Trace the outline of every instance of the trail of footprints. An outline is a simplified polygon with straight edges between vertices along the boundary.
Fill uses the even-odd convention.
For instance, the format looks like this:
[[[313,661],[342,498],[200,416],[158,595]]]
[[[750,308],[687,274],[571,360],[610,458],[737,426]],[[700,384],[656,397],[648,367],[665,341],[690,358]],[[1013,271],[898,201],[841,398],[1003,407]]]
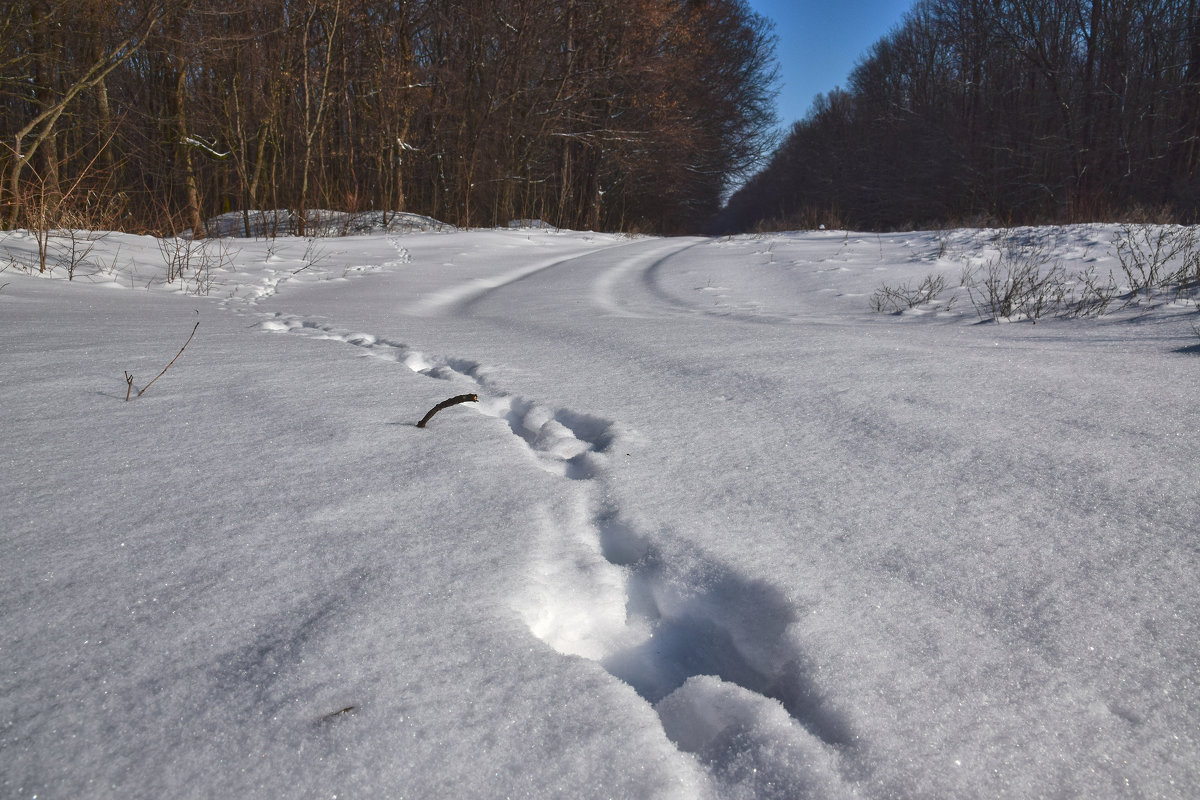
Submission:
[[[342,269],[340,273],[328,266],[322,238],[314,237],[310,238],[303,253],[294,249],[286,253],[269,252],[264,263],[272,266],[264,266],[252,281],[238,284],[223,301],[224,306],[240,311],[246,306],[254,306],[277,295],[283,285],[293,280],[330,280],[347,277],[352,274],[359,275],[384,271],[412,262],[412,256],[396,236],[388,235],[387,242],[396,252],[396,258],[372,263],[356,263]]]
[[[791,642],[786,631],[797,615],[781,592],[760,581],[750,580],[683,544],[671,543],[672,554],[660,549],[623,510],[598,501],[610,467],[610,454],[637,439],[634,434],[613,421],[561,409],[555,410],[493,388],[480,364],[465,359],[433,358],[400,343],[366,333],[343,331],[322,323],[278,314],[258,324],[264,330],[296,333],[343,342],[432,378],[451,381],[479,395],[478,411],[502,420],[529,449],[541,468],[564,479],[584,482],[570,507],[545,506],[536,512],[543,539],[525,593],[514,602],[533,634],[559,652],[595,660],[656,708],[669,739],[707,764],[718,782],[768,781],[772,787],[830,796],[841,794],[837,786],[823,784],[814,776],[836,774],[840,752],[852,746],[853,736],[842,716],[827,702],[802,651]],[[802,786],[794,765],[807,764],[814,768]]]

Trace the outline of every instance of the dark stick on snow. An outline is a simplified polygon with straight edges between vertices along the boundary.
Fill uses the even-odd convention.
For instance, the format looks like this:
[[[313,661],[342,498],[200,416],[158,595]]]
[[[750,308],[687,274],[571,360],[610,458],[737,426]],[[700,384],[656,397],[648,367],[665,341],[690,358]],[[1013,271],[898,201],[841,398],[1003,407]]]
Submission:
[[[201,322],[197,321],[192,331],[187,340],[176,355],[158,375],[145,386],[140,389],[136,396],[139,397],[153,385],[177,360],[181,356],[193,337]]]
[[[417,424],[417,428],[425,428],[430,419],[437,413],[442,410],[451,406],[466,402],[477,402],[479,397],[475,394],[465,394],[450,398],[434,406]]]

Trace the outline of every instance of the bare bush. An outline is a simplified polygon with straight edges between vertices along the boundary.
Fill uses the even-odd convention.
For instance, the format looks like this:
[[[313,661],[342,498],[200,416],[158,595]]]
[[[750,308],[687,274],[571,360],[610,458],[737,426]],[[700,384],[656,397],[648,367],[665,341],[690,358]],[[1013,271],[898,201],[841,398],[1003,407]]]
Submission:
[[[1141,296],[1150,301],[1157,293],[1165,291],[1173,294],[1190,293],[1200,286],[1200,241],[1197,236],[1197,228],[1139,223],[1124,225],[1112,243],[1129,289],[1129,302]]]
[[[1060,260],[1055,256],[1050,234],[1032,233],[1020,236],[1008,230],[999,236],[999,255],[981,265],[982,277],[976,281],[976,271],[964,271],[964,281],[970,297],[981,318],[1000,320],[1029,319],[1035,321],[1062,306],[1068,291],[1066,274]]]
[[[208,295],[215,280],[214,271],[231,266],[231,258],[226,241],[220,238],[208,238],[195,240],[178,237],[160,238],[158,244],[166,266],[166,283],[171,284],[178,279],[186,292],[190,289],[196,294]]]
[[[101,267],[92,257],[96,242],[107,238],[108,233],[89,230],[88,217],[86,213],[75,209],[63,209],[59,216],[59,227],[55,230],[52,244],[55,256],[55,266],[62,266],[66,268],[68,280],[72,280],[81,269],[90,268],[93,273],[100,271]]]
[[[1118,288],[1110,271],[1105,280],[1099,277],[1094,266],[1090,266],[1087,270],[1078,274],[1075,279],[1079,288],[1068,297],[1061,312],[1062,316],[1070,318],[1104,315],[1108,310],[1111,304],[1117,296]]]
[[[292,272],[296,274],[324,263],[327,258],[326,247],[314,236],[306,237],[306,247],[302,259],[305,265]]]
[[[77,269],[84,264],[94,248],[94,243],[85,233],[71,226],[62,232],[63,241],[58,242],[57,246],[60,254],[60,261],[65,263],[69,281],[74,279]]]
[[[942,275],[929,274],[915,287],[905,284],[895,287],[881,285],[870,298],[871,311],[883,313],[898,313],[933,301],[945,289],[945,279]]]
[[[175,237],[163,237],[158,240],[158,247],[166,266],[166,282],[171,285],[177,279],[187,274],[190,269],[193,255],[197,251],[201,242]]]
[[[32,233],[36,241],[38,262],[37,269],[40,274],[47,272],[47,267],[50,237],[53,226],[53,210],[50,203],[45,196],[44,181],[40,197],[34,199],[31,194],[21,199],[24,205],[23,214],[24,227]]]

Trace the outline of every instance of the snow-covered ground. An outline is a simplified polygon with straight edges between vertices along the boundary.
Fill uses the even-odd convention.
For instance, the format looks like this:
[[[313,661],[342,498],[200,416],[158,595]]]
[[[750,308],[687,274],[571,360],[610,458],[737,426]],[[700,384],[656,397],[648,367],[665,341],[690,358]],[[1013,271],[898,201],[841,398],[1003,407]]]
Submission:
[[[658,239],[537,229],[190,242],[110,234],[52,240],[49,275],[30,274],[37,243],[28,232],[0,233],[0,424],[0,796],[17,798],[338,797],[784,798],[1195,797],[1200,791],[1200,509],[1197,306],[1187,297],[1140,303],[1098,318],[982,324],[959,275],[997,253],[991,231]],[[1052,254],[1068,269],[1116,270],[1111,226],[1057,231]],[[879,286],[915,285],[930,274],[947,278],[939,299],[894,316],[870,311]],[[441,411],[424,430],[414,423],[437,402],[467,392],[479,399]],[[134,399],[176,354],[198,322],[194,337],[165,375]]]

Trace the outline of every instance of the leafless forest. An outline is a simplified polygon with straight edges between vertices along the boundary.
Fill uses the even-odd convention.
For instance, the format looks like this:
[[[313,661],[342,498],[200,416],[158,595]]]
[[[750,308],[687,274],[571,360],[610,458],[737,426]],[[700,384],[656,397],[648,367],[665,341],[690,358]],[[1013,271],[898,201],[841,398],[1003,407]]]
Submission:
[[[795,125],[767,167],[733,197],[721,221],[726,229],[811,227],[823,223],[869,228],[896,228],[980,221],[1039,223],[1150,217],[1152,221],[1195,221],[1200,207],[1200,7],[1191,0],[920,0],[892,33],[878,42],[854,70],[847,87],[819,97],[808,117]]]
[[[203,236],[206,220],[221,212],[260,208],[295,211],[302,231],[307,209],[412,211],[460,225],[500,225],[514,218],[540,218],[565,227],[668,231],[695,230],[713,217],[729,184],[761,162],[773,121],[773,36],[768,22],[735,0],[160,0],[5,0],[0,25],[0,227],[80,226],[169,233],[188,228]]]

